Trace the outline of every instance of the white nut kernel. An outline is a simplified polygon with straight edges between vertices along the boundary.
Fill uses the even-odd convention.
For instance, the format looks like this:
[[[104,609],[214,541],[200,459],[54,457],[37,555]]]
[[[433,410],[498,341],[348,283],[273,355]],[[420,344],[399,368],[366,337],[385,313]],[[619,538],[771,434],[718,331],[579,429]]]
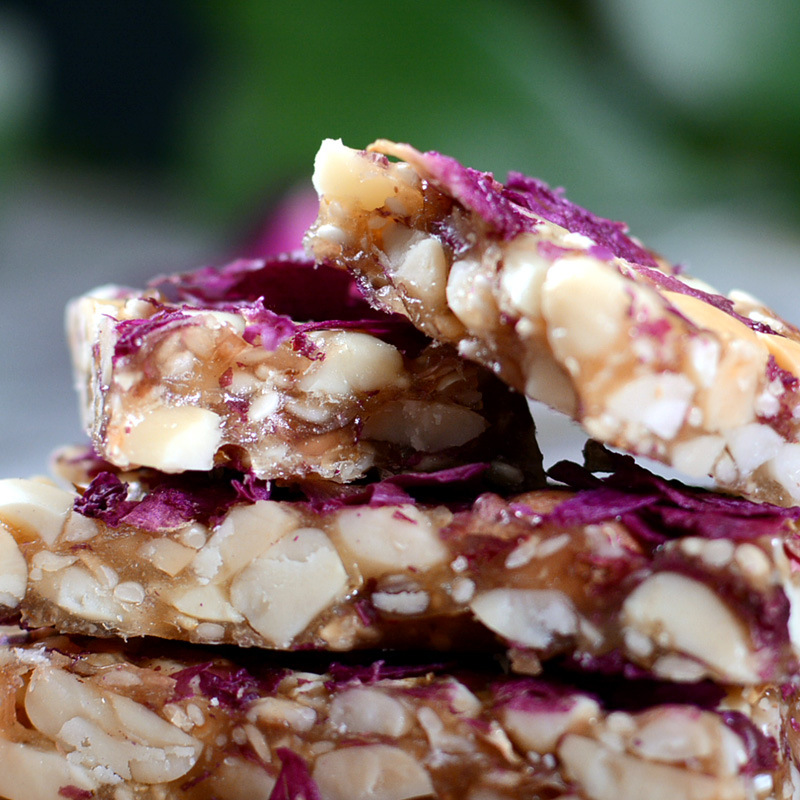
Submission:
[[[541,316],[541,308],[542,286],[550,263],[538,253],[538,237],[531,234],[522,234],[510,242],[503,253],[503,266],[500,276],[500,287],[503,306],[537,321]]]
[[[730,682],[754,682],[758,680],[748,635],[742,623],[718,597],[712,589],[697,581],[677,573],[659,572],[646,579],[626,598],[622,610],[622,623],[652,638],[664,646],[704,663],[716,675]]]
[[[235,506],[228,514],[224,521],[198,552],[192,565],[193,569],[198,576],[206,581],[215,578],[221,580],[238,572],[273,545],[296,526],[297,516],[280,504],[266,500],[260,500],[253,504]]]
[[[467,604],[471,601],[475,594],[476,588],[474,580],[460,576],[453,580],[452,586],[450,592],[452,598],[456,603],[463,604]]]
[[[194,550],[199,550],[206,543],[208,536],[208,531],[206,527],[200,523],[194,522],[187,527],[179,531],[177,535],[180,542],[186,546]]]
[[[276,391],[266,391],[256,396],[250,404],[247,415],[250,422],[259,422],[275,414],[280,409],[282,402],[282,397],[280,393]]]
[[[71,555],[62,555],[46,550],[42,550],[35,553],[31,559],[31,575],[36,574],[40,577],[36,578],[41,580],[41,573],[46,572],[56,572],[60,570],[65,569],[73,564],[77,561],[77,556]]]
[[[82,619],[94,622],[120,622],[123,617],[123,608],[112,598],[110,589],[91,576],[87,570],[77,566],[72,566],[59,572],[44,574],[39,585],[39,590],[42,595],[52,600],[61,608]]]
[[[446,292],[447,303],[458,319],[472,332],[491,330],[496,321],[498,314],[490,276],[485,274],[480,261],[473,259],[461,259],[453,262],[447,281]]]
[[[464,445],[484,432],[488,426],[486,420],[478,413],[462,406],[452,404],[414,400],[404,400],[389,403],[366,419],[363,429],[364,438],[408,446],[423,452],[436,452],[446,448]]]
[[[800,443],[786,443],[780,449],[776,456],[767,463],[770,476],[784,488],[796,503],[800,503]]]
[[[75,761],[90,769],[100,766],[123,778],[149,783],[161,783],[179,778],[191,769],[202,750],[201,743],[144,706],[125,696],[107,693],[62,670],[41,666],[33,672],[25,697],[25,710],[34,726],[74,753]]]
[[[538,535],[534,534],[523,540],[506,558],[505,565],[506,569],[513,569],[527,565],[533,558],[543,559],[555,554],[570,543],[570,535],[566,533],[543,539]]]
[[[372,604],[379,610],[388,613],[413,616],[424,613],[430,605],[430,598],[427,592],[420,590],[416,591],[382,592],[374,592],[371,597]]]
[[[728,449],[738,469],[740,476],[747,476],[760,466],[777,455],[783,443],[782,437],[771,427],[759,423],[753,422],[730,431],[727,436]]]
[[[401,286],[409,296],[419,301],[435,313],[441,313],[447,306],[447,260],[441,243],[435,237],[415,237],[400,259],[394,261],[392,269],[392,278],[394,283]]]
[[[673,467],[691,477],[698,478],[710,475],[716,462],[724,450],[725,440],[721,435],[702,435],[673,444],[671,460]]]
[[[357,393],[366,393],[380,390],[388,386],[405,386],[409,380],[405,374],[402,356],[397,348],[368,334],[352,331],[323,332],[313,337],[315,342],[325,353],[324,359],[314,361],[299,382],[299,387],[303,392],[336,397],[342,397]]]
[[[730,539],[721,539],[707,540],[703,540],[702,557],[703,562],[713,567],[720,568],[728,565],[734,557],[735,549],[735,545]]]
[[[219,622],[228,622],[237,623],[243,621],[243,616],[235,610],[226,597],[221,587],[215,584],[205,585],[176,592],[168,599],[180,612],[203,620]]]
[[[37,746],[0,739],[0,762],[6,765],[14,765],[13,769],[0,769],[0,796],[14,800],[32,800],[36,798],[58,798],[63,787],[70,786],[93,795],[99,788],[98,780],[89,770],[78,764],[72,763],[64,754],[54,751],[46,751]]]
[[[638,728],[630,743],[630,751],[644,758],[669,763],[677,763],[706,758],[712,754],[715,742],[713,721],[720,725],[719,718],[714,715],[707,715],[695,708],[678,706],[666,706],[652,712],[645,712],[637,718]],[[707,716],[713,719],[707,720]]]
[[[190,731],[194,726],[194,724],[184,710],[179,706],[173,703],[168,703],[163,707],[162,712],[165,719],[182,730],[186,732]]]
[[[7,608],[16,608],[24,598],[27,590],[28,571],[27,564],[15,540],[8,531],[0,528],[0,606]]]
[[[350,240],[349,234],[342,228],[333,224],[324,224],[317,227],[315,234],[316,237],[336,244],[344,247]]]
[[[304,397],[303,401],[295,400],[287,400],[285,408],[287,413],[295,418],[318,425],[324,424],[327,420],[332,420],[337,412],[336,407],[315,397]]]
[[[726,431],[753,421],[755,412],[757,393],[766,368],[767,352],[764,347],[746,340],[736,340],[728,343],[724,350],[719,364],[717,377],[711,386],[703,392],[701,402],[708,429],[714,432]]]
[[[681,374],[665,372],[661,373],[643,375],[630,381],[612,394],[607,400],[607,412],[624,424],[640,425],[657,436],[667,440],[674,438],[682,426],[695,391],[695,387],[687,377]]]
[[[613,350],[626,322],[632,300],[629,283],[614,269],[589,257],[577,256],[558,259],[549,267],[541,291],[542,312],[548,327],[548,339],[556,357],[561,363],[567,365],[575,358],[579,363],[582,359],[605,356]]]
[[[71,493],[45,482],[31,479],[0,479],[0,523],[4,523],[10,527],[37,534],[47,545],[52,546],[60,533],[76,497]]]
[[[477,618],[489,628],[510,641],[533,648],[543,648],[551,644],[555,636],[572,636],[578,631],[578,616],[569,598],[560,591],[552,590],[509,589],[494,589],[477,594],[470,606]]]
[[[364,507],[343,509],[337,513],[333,524],[335,540],[359,565],[359,569],[365,578],[380,576],[390,570],[418,569],[425,571],[447,559],[448,551],[437,535],[437,529],[427,516],[411,504],[402,506]]]
[[[651,670],[655,676],[678,683],[697,682],[703,680],[707,675],[708,671],[706,666],[697,661],[675,653],[669,653],[656,658],[652,665]]]
[[[623,637],[625,646],[629,653],[638,658],[648,658],[653,652],[655,646],[653,641],[647,636],[633,629],[629,628],[624,631]]]
[[[231,586],[230,594],[232,604],[265,639],[279,647],[289,647],[294,637],[301,633],[319,613],[330,606],[345,593],[348,582],[347,574],[339,557],[326,535],[321,530],[306,528],[295,531],[268,549],[237,576]]]
[[[407,800],[432,796],[435,792],[429,774],[416,759],[399,748],[383,744],[374,744],[337,749],[324,754],[317,759],[312,776],[325,800]]]
[[[270,800],[275,784],[275,779],[268,775],[262,765],[243,758],[230,755],[225,757],[210,776],[204,781],[204,785],[208,787],[209,796],[225,800],[235,800],[242,797],[252,800]],[[113,800],[127,800],[116,796]]]
[[[68,516],[62,532],[62,540],[68,542],[82,542],[89,541],[97,535],[100,529],[98,521],[76,512],[71,512]]]
[[[334,697],[331,703],[328,716],[329,722],[337,731],[346,734],[376,734],[394,738],[402,736],[409,730],[411,723],[409,716],[402,703],[381,691],[367,687],[359,687],[341,692]]]
[[[584,736],[567,734],[558,749],[558,754],[564,766],[567,776],[577,782],[582,794],[594,800],[641,800],[643,787],[647,787],[648,800],[674,800],[679,797],[697,800],[744,800],[745,788],[737,778],[726,776],[708,775],[675,766],[644,761],[630,755],[612,751],[600,743]]]
[[[195,550],[185,546],[169,538],[161,537],[152,540],[141,548],[140,554],[158,569],[171,577],[175,577],[189,564],[196,554]]]
[[[582,732],[600,715],[600,707],[596,701],[585,695],[576,695],[564,709],[560,703],[558,707],[548,707],[525,709],[519,709],[506,706],[501,711],[502,722],[515,744],[525,751],[544,753],[554,752],[561,737],[568,732]]]
[[[158,408],[145,415],[116,446],[112,454],[121,466],[136,465],[151,467],[166,472],[178,472],[186,470],[209,470],[213,467],[215,454],[222,441],[221,418],[211,410],[190,406]]]
[[[734,558],[736,563],[742,571],[744,575],[756,580],[762,580],[768,577],[771,571],[771,564],[766,554],[757,545],[747,542],[737,546]]]
[[[691,338],[688,345],[689,362],[694,380],[702,387],[707,389],[713,386],[719,366],[721,351],[721,344],[716,338],[706,335],[700,335]]]
[[[416,714],[418,722],[424,731],[433,752],[437,754],[445,753],[449,754],[466,753],[472,752],[476,747],[470,737],[449,732],[441,718],[434,709],[429,706],[423,706],[418,709]],[[517,755],[513,753],[513,747],[504,732],[495,723],[491,723],[492,727],[491,732],[487,738],[491,737],[496,745],[513,761]]]
[[[560,364],[549,358],[539,357],[532,360],[527,366],[524,391],[529,398],[534,398],[572,417],[576,412],[578,403],[571,379],[566,371]]]
[[[202,622],[195,627],[194,634],[198,640],[207,643],[218,643],[222,641],[225,635],[225,629],[223,625],[217,623],[207,622]]]
[[[276,697],[267,697],[256,700],[248,709],[247,718],[262,725],[269,725],[289,728],[296,731],[302,732],[311,730],[317,721],[317,712],[312,708],[288,699]]]
[[[121,602],[128,603],[135,605],[141,604],[146,599],[146,593],[144,588],[140,583],[133,581],[127,581],[117,584],[113,589],[113,596]]]
[[[355,204],[368,211],[381,207],[394,193],[395,182],[392,176],[383,166],[364,157],[356,150],[346,147],[340,140],[324,139],[315,158],[312,183],[319,196],[331,200],[335,199]]]

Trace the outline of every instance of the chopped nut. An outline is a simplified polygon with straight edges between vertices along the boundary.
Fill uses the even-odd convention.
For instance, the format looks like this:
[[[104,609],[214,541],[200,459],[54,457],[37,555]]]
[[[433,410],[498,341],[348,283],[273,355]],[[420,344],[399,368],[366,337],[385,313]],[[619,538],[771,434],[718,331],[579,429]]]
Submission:
[[[569,598],[560,591],[544,589],[539,590],[509,589],[499,588],[477,594],[470,606],[477,617],[489,628],[513,642],[530,647],[547,648],[556,636],[571,636],[577,632],[578,618]]]
[[[542,312],[548,326],[548,339],[557,359],[572,372],[583,358],[601,357],[612,351],[622,333],[632,300],[629,284],[615,269],[600,265],[596,260],[574,256],[559,259],[552,263],[545,277],[541,291]],[[596,301],[599,297],[603,298],[602,305]]]
[[[124,441],[118,444],[114,451],[114,457],[121,466],[146,465],[168,473],[189,470],[210,470],[214,463],[214,456],[222,440],[220,416],[209,410],[190,406],[156,408],[142,418],[130,431]]]
[[[298,530],[276,543],[242,570],[231,585],[231,601],[235,609],[243,614],[255,630],[278,647],[288,647],[295,636],[305,629],[311,620],[345,592],[347,585],[347,574],[337,553],[323,532],[311,528]]]
[[[258,700],[249,708],[247,715],[249,719],[262,725],[272,725],[286,727],[301,732],[311,730],[317,721],[317,713],[314,709],[291,700],[280,698],[265,697]]]
[[[366,334],[348,331],[316,334],[314,339],[325,353],[325,358],[314,362],[298,384],[304,392],[324,395],[328,397],[370,392],[392,385],[403,387],[408,381],[400,352],[393,346]]]
[[[422,614],[430,605],[430,597],[426,591],[412,591],[374,592],[371,597],[373,605],[378,609],[387,613],[414,616]]]
[[[18,528],[28,535],[33,531],[49,545],[54,544],[62,530],[74,500],[71,493],[41,481],[20,479],[0,479],[0,522],[12,528]]]
[[[75,754],[75,761],[89,769],[99,765],[123,779],[132,779],[146,783],[158,783],[172,780],[186,773],[196,761],[203,746],[199,742],[142,705],[126,697],[115,694],[104,695],[99,690],[64,671],[45,667],[38,667],[33,674],[25,698],[25,709],[33,724]]]
[[[399,748],[383,744],[373,744],[334,750],[319,757],[314,768],[313,776],[323,796],[332,800],[409,800],[435,794],[433,785],[428,774],[422,766]]]
[[[634,630],[655,640],[659,645],[672,648],[699,661],[711,671],[730,676],[737,681],[756,682],[758,678],[748,636],[742,623],[716,595],[712,589],[692,579],[674,572],[661,572],[653,575],[640,584],[626,599],[622,611],[624,624]]]
[[[117,584],[113,589],[113,597],[121,602],[129,603],[137,605],[145,601],[146,593],[144,588],[141,584],[134,581],[127,581]]]
[[[360,572],[367,578],[379,576],[393,570],[416,569],[424,570],[444,562],[449,552],[439,538],[430,517],[411,504],[399,506],[363,507],[341,510],[336,515],[334,524],[336,544],[345,550],[359,565]]]
[[[337,693],[332,700],[329,713],[329,722],[339,731],[346,734],[359,734],[372,733],[394,738],[402,736],[409,730],[411,720],[402,703],[383,692],[367,687],[360,687]]]
[[[563,703],[556,707],[526,710],[507,707],[501,710],[501,719],[515,744],[522,749],[542,754],[554,752],[561,738],[568,732],[582,732],[588,729],[591,722],[597,718],[600,709],[596,701],[586,696],[577,696],[564,707]]]
[[[5,530],[0,527],[0,606],[7,608],[15,608],[24,598],[26,593],[28,576],[27,564],[14,538]]]
[[[674,766],[643,761],[629,755],[611,751],[600,743],[585,737],[571,734],[566,736],[559,747],[558,754],[567,772],[592,800],[636,800],[641,797],[642,786],[648,786],[648,796],[654,800],[673,800],[677,797],[690,797],[699,800],[712,800],[719,797],[728,800],[744,800],[744,788],[737,779],[724,776],[712,776]]]
[[[176,592],[172,597],[171,602],[181,612],[203,620],[234,623],[241,622],[244,618],[230,603],[221,587],[213,584]]]

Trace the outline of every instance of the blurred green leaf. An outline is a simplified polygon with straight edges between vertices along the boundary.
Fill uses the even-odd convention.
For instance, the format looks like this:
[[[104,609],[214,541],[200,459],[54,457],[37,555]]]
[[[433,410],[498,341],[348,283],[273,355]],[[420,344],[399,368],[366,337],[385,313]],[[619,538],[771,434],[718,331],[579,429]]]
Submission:
[[[201,194],[231,215],[269,187],[310,174],[315,153],[323,137],[339,137],[352,146],[363,146],[381,136],[452,154],[466,163],[504,175],[508,169],[520,169],[567,187],[572,198],[590,204],[602,200],[608,214],[637,210],[641,194],[701,192],[704,181],[700,162],[684,163],[679,150],[664,133],[632,115],[621,104],[615,109],[602,91],[569,21],[552,6],[472,0],[396,4],[307,2],[303,3],[245,1],[234,5],[208,4],[204,25],[216,38],[215,58],[187,110],[185,167],[199,179]]]

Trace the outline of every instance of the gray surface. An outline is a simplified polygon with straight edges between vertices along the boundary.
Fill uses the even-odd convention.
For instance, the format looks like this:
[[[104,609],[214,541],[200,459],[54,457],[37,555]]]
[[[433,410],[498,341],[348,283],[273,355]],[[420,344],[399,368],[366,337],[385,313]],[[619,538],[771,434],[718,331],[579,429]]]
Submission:
[[[47,472],[49,455],[56,446],[82,441],[62,326],[64,304],[71,297],[102,283],[126,283],[137,286],[159,273],[198,266],[215,261],[220,235],[198,224],[154,188],[136,189],[131,183],[75,176],[27,176],[6,192],[0,211],[0,357],[4,372],[0,388],[0,478]],[[637,232],[651,245],[724,291],[737,286],[757,295],[789,319],[800,323],[800,234],[775,227],[767,218],[753,219],[730,209],[678,214],[657,231]],[[584,437],[574,424],[540,407],[536,413],[541,447],[548,465],[563,457],[578,457]]]
[[[213,233],[189,222],[162,193],[103,178],[25,174],[8,187],[0,200],[0,359],[3,371],[0,386],[0,477],[16,477],[47,472],[50,453],[60,445],[83,441],[63,330],[63,310],[68,299],[102,283],[127,283],[134,286],[161,272],[189,268],[209,261],[216,245]]]

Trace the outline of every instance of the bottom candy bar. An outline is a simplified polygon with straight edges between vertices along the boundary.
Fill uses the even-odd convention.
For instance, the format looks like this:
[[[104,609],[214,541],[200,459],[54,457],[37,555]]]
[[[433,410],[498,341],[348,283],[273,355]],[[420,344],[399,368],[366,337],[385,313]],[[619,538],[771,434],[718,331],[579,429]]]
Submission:
[[[769,686],[726,691],[710,683],[689,685],[631,681],[579,690],[550,680],[506,677],[497,669],[449,672],[441,665],[390,666],[380,661],[364,667],[328,663],[324,669],[288,669],[285,656],[239,652],[236,663],[205,649],[169,650],[169,645],[140,642],[134,648],[112,641],[17,633],[0,646],[0,796],[9,800],[169,799],[234,800],[361,800],[547,798],[602,800],[750,799],[796,797],[800,781],[796,766],[795,696],[790,687]],[[303,656],[313,661],[315,654],[291,654],[294,666]]]

